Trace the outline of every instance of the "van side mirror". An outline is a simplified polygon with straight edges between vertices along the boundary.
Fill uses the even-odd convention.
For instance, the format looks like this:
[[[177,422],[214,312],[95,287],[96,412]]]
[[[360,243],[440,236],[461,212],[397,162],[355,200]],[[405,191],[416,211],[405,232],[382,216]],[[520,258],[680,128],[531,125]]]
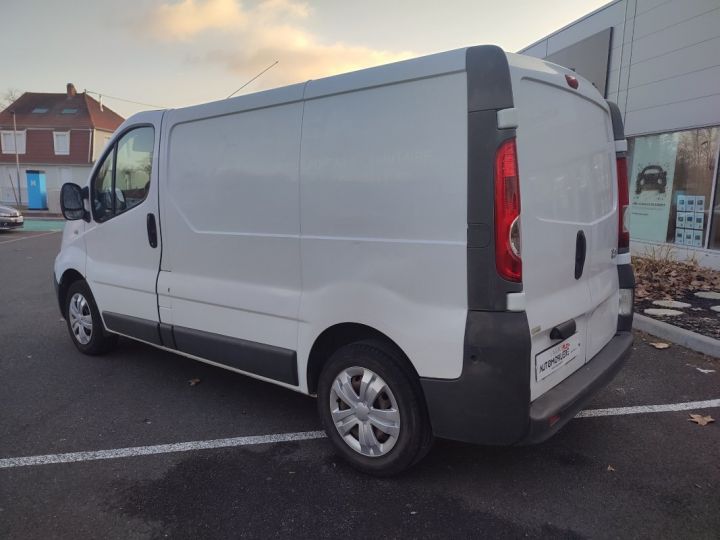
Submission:
[[[61,187],[60,202],[62,213],[65,219],[70,220],[76,220],[83,219],[90,222],[89,214],[84,207],[84,196],[85,190],[76,184],[72,183],[66,183]]]

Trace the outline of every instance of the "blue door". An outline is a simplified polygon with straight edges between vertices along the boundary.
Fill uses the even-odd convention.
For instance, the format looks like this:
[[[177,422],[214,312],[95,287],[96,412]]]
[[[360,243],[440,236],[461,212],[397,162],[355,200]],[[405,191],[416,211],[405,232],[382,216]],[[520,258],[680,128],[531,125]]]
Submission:
[[[42,210],[47,209],[47,202],[46,179],[44,171],[36,171],[26,170],[28,201],[28,209],[33,210]]]

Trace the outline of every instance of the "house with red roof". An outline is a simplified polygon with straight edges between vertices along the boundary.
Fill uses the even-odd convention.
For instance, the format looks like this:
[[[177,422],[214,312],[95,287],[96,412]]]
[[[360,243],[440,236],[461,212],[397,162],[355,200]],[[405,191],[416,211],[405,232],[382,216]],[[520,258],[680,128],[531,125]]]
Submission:
[[[78,93],[73,84],[69,83],[64,93],[40,93],[26,92],[0,113],[0,202],[15,204],[19,198],[23,207],[28,205],[28,188],[32,199],[35,180],[41,177],[46,186],[48,203],[52,208],[57,208],[59,190],[63,183],[73,181],[82,185],[90,173],[93,163],[100,155],[115,129],[123,122],[124,118],[85,93]],[[20,176],[18,183],[16,157],[19,162]]]

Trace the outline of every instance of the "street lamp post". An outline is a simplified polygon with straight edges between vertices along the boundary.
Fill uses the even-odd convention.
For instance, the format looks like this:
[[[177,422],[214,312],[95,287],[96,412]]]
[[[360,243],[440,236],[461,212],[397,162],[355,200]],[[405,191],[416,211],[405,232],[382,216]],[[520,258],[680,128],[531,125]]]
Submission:
[[[18,198],[18,206],[21,205],[22,201],[21,189],[20,176],[19,157],[18,152],[17,131],[16,120],[16,113],[13,109],[12,113],[13,119],[13,125],[14,147],[15,151],[16,171],[17,176]]]

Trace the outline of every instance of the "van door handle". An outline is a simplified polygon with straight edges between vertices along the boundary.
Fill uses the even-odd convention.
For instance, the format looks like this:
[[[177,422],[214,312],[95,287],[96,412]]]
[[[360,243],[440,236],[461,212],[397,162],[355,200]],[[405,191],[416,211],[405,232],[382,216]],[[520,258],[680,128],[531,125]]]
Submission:
[[[153,213],[148,213],[147,216],[147,222],[146,220],[148,239],[149,243],[152,248],[157,248],[157,230],[155,217]]]
[[[580,279],[583,273],[586,256],[586,238],[584,233],[581,229],[577,234],[576,241],[575,268],[574,276],[576,280]]]
[[[552,328],[550,334],[550,339],[555,340],[563,340],[568,338],[576,333],[576,323],[574,319],[570,319],[572,320],[567,321]]]

